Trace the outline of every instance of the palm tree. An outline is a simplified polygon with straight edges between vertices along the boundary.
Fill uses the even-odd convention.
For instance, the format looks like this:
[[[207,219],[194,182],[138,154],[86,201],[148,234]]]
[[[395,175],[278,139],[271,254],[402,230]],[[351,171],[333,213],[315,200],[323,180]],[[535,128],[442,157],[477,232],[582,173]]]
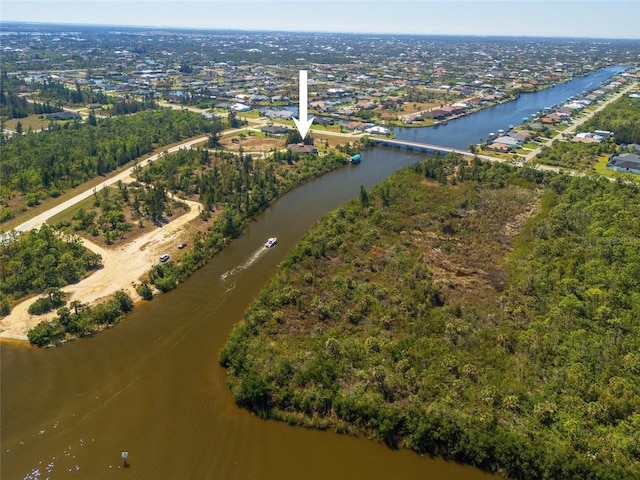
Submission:
[[[70,307],[74,309],[75,316],[76,315],[78,315],[78,311],[84,306],[83,303],[78,300],[74,300],[70,302]]]

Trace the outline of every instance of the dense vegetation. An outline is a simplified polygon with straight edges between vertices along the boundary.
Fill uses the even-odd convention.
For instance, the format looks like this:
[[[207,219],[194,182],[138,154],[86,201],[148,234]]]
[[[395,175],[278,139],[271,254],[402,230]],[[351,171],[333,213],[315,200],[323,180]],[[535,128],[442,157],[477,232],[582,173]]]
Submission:
[[[89,334],[98,330],[112,325],[121,319],[125,314],[133,309],[133,300],[125,291],[118,291],[107,301],[94,306],[89,306],[78,301],[72,301],[69,307],[63,306],[57,310],[57,316],[51,321],[43,321],[28,332],[27,336],[32,345],[41,347],[57,343],[66,339]]]
[[[607,106],[603,111],[597,113],[577,129],[581,131],[592,132],[596,130],[606,130],[614,132],[614,137],[607,139],[601,144],[590,144],[561,141],[554,141],[551,147],[543,149],[534,161],[538,163],[558,166],[569,169],[582,171],[591,169],[602,155],[608,155],[615,152],[622,153],[628,150],[623,146],[633,143],[640,143],[640,99],[626,96]]]
[[[514,171],[502,164],[455,165],[439,160],[433,160],[398,173],[368,193],[363,187],[359,198],[323,218],[291,253],[230,335],[219,359],[229,372],[229,384],[238,403],[260,414],[295,423],[372,435],[393,446],[405,446],[422,453],[441,455],[519,479],[628,479],[640,477],[640,249],[640,188],[634,185],[578,177],[558,176],[525,168]]]
[[[613,153],[617,151],[617,146],[612,140],[601,144],[590,144],[566,141],[554,141],[551,147],[544,147],[536,157],[534,162],[550,165],[554,165],[573,170],[590,170],[596,163],[601,155]]]
[[[44,114],[56,112],[63,110],[60,105],[52,105],[49,101],[37,102],[28,102],[25,97],[19,95],[20,91],[28,88],[26,82],[19,77],[9,77],[4,70],[0,76],[0,121],[15,118],[23,118],[33,114]]]
[[[627,95],[609,105],[602,111],[597,113],[580,127],[580,131],[607,130],[614,132],[614,138],[617,144],[640,144],[640,98],[634,98]]]
[[[349,157],[336,151],[330,151],[321,156],[294,154],[290,152],[272,152],[267,159],[255,159],[241,152],[238,156],[224,151],[182,150],[175,153],[163,156],[161,160],[137,172],[138,179],[143,182],[166,185],[167,191],[184,198],[195,197],[202,205],[201,217],[206,220],[215,215],[212,227],[204,234],[198,234],[191,249],[176,262],[172,261],[156,265],[150,273],[150,281],[162,291],[170,290],[203,264],[239,233],[251,218],[265,209],[277,198],[297,186],[347,163]]]
[[[53,79],[44,79],[43,81],[32,85],[32,89],[37,90],[37,97],[50,102],[67,105],[80,106],[93,103],[100,104],[111,103],[111,99],[104,91],[93,89],[89,87],[83,87],[77,82],[71,88],[66,84]]]
[[[62,233],[44,224],[40,229],[22,233],[13,231],[3,237],[0,243],[0,315],[8,315],[11,306],[24,297],[36,294],[46,294],[53,300],[52,292],[63,286],[77,281],[89,271],[100,266],[101,256],[84,248],[76,236]]]
[[[40,199],[58,195],[66,189],[74,187],[97,176],[107,174],[118,167],[151,151],[155,148],[206,132],[210,127],[210,122],[201,116],[185,110],[162,109],[157,111],[144,111],[132,116],[102,119],[93,124],[77,121],[54,125],[46,131],[13,136],[2,144],[0,199],[4,207],[0,212],[0,223],[15,216],[14,208],[8,206],[16,204],[20,207],[36,205]]]
[[[107,246],[120,239],[126,239],[127,233],[134,229],[135,224],[140,228],[150,225],[159,225],[176,212],[187,211],[188,207],[185,202],[170,198],[163,183],[159,182],[143,185],[138,182],[126,183],[118,181],[115,188],[105,188],[94,192],[92,206],[87,209],[80,207],[70,218],[59,222],[55,227],[64,231],[82,232],[86,235],[101,238]]]

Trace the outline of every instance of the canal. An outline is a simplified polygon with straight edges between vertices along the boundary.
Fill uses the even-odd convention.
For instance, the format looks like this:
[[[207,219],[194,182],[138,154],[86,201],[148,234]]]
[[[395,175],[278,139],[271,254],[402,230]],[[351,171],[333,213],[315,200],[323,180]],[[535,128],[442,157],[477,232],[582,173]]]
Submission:
[[[518,99],[478,111],[470,115],[450,121],[445,125],[440,125],[424,128],[399,127],[395,129],[396,138],[398,139],[466,150],[470,144],[476,144],[487,140],[490,132],[497,132],[501,129],[507,131],[510,125],[519,125],[525,117],[529,117],[545,108],[563,104],[569,98],[594,89],[616,74],[624,71],[626,67],[616,66],[600,70],[584,77],[578,77],[568,82],[538,92],[521,94]]]
[[[374,441],[262,420],[235,405],[226,383],[226,372],[217,364],[218,353],[231,329],[290,249],[321,216],[359,194],[360,185],[370,188],[399,168],[423,159],[420,155],[380,148],[363,153],[363,164],[341,168],[286,195],[249,226],[242,236],[174,291],[141,304],[117,327],[57,348],[41,350],[3,342],[1,351],[2,421],[2,478],[101,479],[386,479],[390,478],[443,480],[453,478],[468,480],[493,478],[476,469],[418,455],[408,451],[393,451]],[[267,237],[278,236],[278,246],[267,251],[261,247]],[[127,451],[129,467],[124,469],[121,452]]]
[[[296,479],[451,479],[471,480],[494,478],[476,469],[418,455],[408,451],[392,451],[381,444],[355,437],[291,426],[279,422],[262,420],[236,406],[226,385],[226,372],[217,364],[218,353],[231,329],[291,248],[321,216],[359,194],[361,184],[369,189],[399,168],[421,160],[423,156],[392,149],[377,148],[363,153],[363,165],[343,167],[286,195],[252,223],[241,236],[176,290],[148,302],[139,304],[120,325],[92,337],[47,350],[26,348],[21,343],[1,343],[1,478],[6,479],[125,479]],[[459,119],[439,128],[398,129],[398,138],[461,148],[536,111],[594,87],[619,70],[607,69],[556,87]],[[270,236],[278,236],[278,247],[266,251],[261,245]],[[129,467],[124,469],[121,452],[127,451]]]

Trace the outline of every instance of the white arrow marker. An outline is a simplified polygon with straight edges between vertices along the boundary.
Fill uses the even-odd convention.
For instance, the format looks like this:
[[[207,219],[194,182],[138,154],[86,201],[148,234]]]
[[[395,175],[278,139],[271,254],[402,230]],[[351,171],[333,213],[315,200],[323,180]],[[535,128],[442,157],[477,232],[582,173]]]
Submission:
[[[303,140],[312,124],[315,117],[307,118],[307,104],[308,100],[307,91],[307,70],[299,70],[299,119],[294,119],[295,124]]]

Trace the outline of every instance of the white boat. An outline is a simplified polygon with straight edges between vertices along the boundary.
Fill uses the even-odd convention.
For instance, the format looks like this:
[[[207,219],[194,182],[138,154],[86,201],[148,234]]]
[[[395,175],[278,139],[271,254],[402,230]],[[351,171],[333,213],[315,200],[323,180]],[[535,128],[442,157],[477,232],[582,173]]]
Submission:
[[[263,245],[267,248],[271,248],[275,246],[277,242],[277,238],[276,237],[272,237],[267,240],[267,242]]]

